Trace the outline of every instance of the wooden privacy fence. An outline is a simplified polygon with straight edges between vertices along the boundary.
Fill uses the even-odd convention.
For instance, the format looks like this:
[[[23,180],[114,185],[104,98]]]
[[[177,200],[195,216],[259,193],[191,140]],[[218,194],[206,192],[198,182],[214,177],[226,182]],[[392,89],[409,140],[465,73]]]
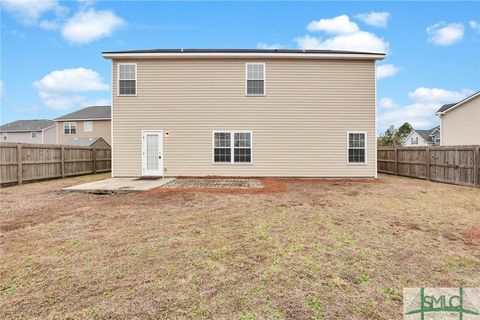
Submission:
[[[90,147],[59,145],[0,143],[0,184],[10,184],[14,183],[21,184],[26,181],[31,181],[55,178],[62,178],[70,176],[106,172],[111,170],[111,149],[98,149]]]
[[[422,179],[433,181],[467,186],[480,187],[480,146],[450,146],[448,147],[378,147],[377,152],[377,166],[378,172]]]

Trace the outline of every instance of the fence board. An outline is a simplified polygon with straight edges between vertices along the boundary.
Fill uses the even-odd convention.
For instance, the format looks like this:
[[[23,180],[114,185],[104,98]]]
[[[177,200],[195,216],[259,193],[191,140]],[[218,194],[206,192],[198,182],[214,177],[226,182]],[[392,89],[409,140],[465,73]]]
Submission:
[[[0,184],[7,184],[16,183],[20,184],[24,181],[31,181],[94,173],[107,172],[111,170],[111,149],[103,149],[75,146],[50,145],[40,144],[0,143]]]
[[[384,173],[417,178],[433,181],[467,186],[480,187],[480,146],[450,146],[448,147],[380,147],[377,150],[377,166],[379,172]]]

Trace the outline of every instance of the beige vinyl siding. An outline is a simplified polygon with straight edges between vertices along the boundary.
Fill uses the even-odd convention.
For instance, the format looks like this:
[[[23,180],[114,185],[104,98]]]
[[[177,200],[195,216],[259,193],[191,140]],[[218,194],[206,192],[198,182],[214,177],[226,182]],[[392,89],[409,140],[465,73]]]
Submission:
[[[480,95],[471,100],[445,113],[441,118],[441,145],[471,145],[480,144]]]
[[[82,120],[80,121],[57,121],[58,131],[57,133],[58,137],[58,144],[63,144],[67,140],[71,138],[79,137],[83,138],[96,137],[100,137],[104,139],[107,143],[111,143],[111,120],[88,120],[84,121]],[[64,134],[64,122],[76,122],[76,134]],[[84,132],[84,122],[92,122],[93,131],[89,132]]]
[[[210,59],[153,59],[149,60],[124,60],[137,63],[137,96],[117,96],[117,59],[113,64],[113,176],[138,176],[142,175],[141,148],[141,130],[163,130],[170,134],[164,137],[164,167],[166,176],[197,175],[331,177],[375,177],[375,74],[373,61],[350,60]],[[252,131],[252,164],[212,164],[212,131]],[[247,62],[266,63],[266,96],[255,97],[245,96],[245,66]],[[367,165],[347,165],[347,132],[367,132]]]
[[[51,126],[53,127],[48,128],[43,131],[43,143],[46,144],[56,144],[57,142],[57,130],[56,126]]]
[[[42,142],[42,131],[33,131],[34,132],[36,133],[36,137],[32,139],[32,131],[28,131],[21,132],[18,131],[14,132],[7,132],[6,134],[7,138],[5,141],[3,138],[3,134],[1,142],[29,143],[34,144],[41,144]]]

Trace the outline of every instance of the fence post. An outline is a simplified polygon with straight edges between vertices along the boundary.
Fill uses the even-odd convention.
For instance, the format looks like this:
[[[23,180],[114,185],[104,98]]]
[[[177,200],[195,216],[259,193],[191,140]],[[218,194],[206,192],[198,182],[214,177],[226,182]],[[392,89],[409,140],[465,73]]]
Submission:
[[[474,178],[474,187],[479,187],[480,183],[479,182],[480,161],[480,147],[476,146],[478,147],[474,147],[474,155],[473,160],[474,164],[473,168]]]
[[[22,185],[23,181],[23,174],[22,155],[22,147],[19,143],[17,146],[17,181],[18,185]]]
[[[65,157],[64,153],[65,149],[63,145],[61,147],[61,177],[64,178],[65,178]]]
[[[398,175],[398,148],[399,147],[395,146],[395,175]]]
[[[425,168],[426,180],[429,181],[430,179],[430,149],[427,145],[426,149],[426,153]]]
[[[97,152],[95,147],[92,148],[92,154],[93,168],[93,172],[95,175],[97,170],[96,167],[96,154]]]

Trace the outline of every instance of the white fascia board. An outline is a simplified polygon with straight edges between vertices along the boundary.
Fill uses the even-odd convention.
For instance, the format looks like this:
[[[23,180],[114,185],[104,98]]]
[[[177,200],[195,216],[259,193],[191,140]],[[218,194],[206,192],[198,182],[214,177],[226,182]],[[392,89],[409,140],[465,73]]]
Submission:
[[[381,53],[375,54],[363,54],[359,53],[345,54],[319,53],[168,53],[152,52],[150,53],[105,53],[101,55],[107,59],[120,59],[125,58],[129,59],[134,58],[257,58],[261,59],[266,58],[280,58],[303,59],[344,59],[348,60],[352,59],[369,60],[381,60],[385,58],[385,54]]]

